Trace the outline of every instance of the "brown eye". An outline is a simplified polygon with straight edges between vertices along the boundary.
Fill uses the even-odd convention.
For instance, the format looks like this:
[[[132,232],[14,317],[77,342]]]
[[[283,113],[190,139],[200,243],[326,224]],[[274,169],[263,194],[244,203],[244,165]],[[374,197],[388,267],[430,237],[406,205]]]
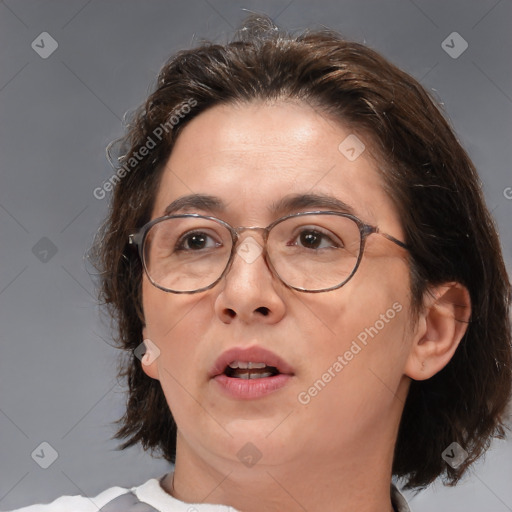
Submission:
[[[214,241],[212,237],[206,233],[202,232],[190,232],[181,236],[176,245],[176,251],[195,251],[217,247],[223,244]]]
[[[340,248],[344,245],[333,241],[333,239],[328,235],[316,229],[305,229],[297,236],[298,242],[291,245],[298,245],[303,247],[307,249],[318,250],[316,249],[335,248]]]

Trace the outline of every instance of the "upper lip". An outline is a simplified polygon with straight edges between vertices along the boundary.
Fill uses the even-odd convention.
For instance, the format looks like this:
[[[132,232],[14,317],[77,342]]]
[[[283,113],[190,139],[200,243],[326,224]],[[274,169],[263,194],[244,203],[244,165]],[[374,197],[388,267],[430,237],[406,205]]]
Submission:
[[[259,346],[254,346],[250,347],[235,347],[227,350],[221,354],[215,362],[209,374],[210,378],[223,374],[227,366],[233,361],[254,362],[264,362],[266,365],[275,367],[280,373],[293,375],[293,368],[280,357],[272,352]]]

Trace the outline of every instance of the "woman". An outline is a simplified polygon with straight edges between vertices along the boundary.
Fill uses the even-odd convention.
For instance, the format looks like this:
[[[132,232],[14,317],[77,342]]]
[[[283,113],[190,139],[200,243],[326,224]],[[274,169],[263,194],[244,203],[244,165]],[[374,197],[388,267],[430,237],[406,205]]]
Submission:
[[[130,384],[127,410],[116,437],[158,452],[175,465],[173,472],[132,489],[111,488],[95,498],[63,497],[48,505],[29,507],[23,511],[89,510],[276,511],[322,510],[374,512],[410,510],[391,479],[402,478],[407,489],[421,489],[440,477],[453,486],[488,446],[492,437],[502,436],[511,380],[509,301],[510,287],[493,222],[484,203],[475,168],[429,95],[416,81],[371,50],[326,30],[295,36],[279,31],[267,17],[250,17],[232,42],[224,46],[207,44],[175,55],[162,70],[155,90],[138,111],[121,143],[110,211],[93,254],[102,274],[102,297],[117,322],[119,344],[131,354],[122,372]]]

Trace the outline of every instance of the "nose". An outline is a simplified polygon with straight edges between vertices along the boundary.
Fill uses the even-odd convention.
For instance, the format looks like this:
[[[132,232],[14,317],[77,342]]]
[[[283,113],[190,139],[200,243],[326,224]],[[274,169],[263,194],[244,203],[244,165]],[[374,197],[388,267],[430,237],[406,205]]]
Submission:
[[[274,276],[265,258],[264,237],[253,232],[246,234],[238,241],[233,259],[225,275],[218,285],[220,291],[215,301],[215,312],[223,322],[228,323],[238,320],[243,323],[248,324],[259,322],[270,324],[279,322],[284,315],[286,309],[283,297],[284,286],[276,276]]]

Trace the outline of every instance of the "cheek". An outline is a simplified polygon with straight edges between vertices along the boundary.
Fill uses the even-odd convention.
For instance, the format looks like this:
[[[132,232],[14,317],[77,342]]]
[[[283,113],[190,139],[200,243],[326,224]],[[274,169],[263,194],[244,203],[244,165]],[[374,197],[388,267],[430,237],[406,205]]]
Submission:
[[[167,317],[166,312],[169,308],[168,303],[169,301],[163,296],[163,292],[152,285],[144,275],[142,287],[142,304],[144,315],[146,336],[156,342],[158,337],[160,338],[163,331],[163,319]]]
[[[196,321],[199,308],[195,308],[199,299],[192,295],[177,295],[164,292],[158,289],[145,280],[142,289],[142,301],[146,324],[143,335],[158,346],[160,353],[157,362],[162,386],[170,375],[182,381],[186,378],[186,372],[182,372],[185,362],[190,360],[192,365],[196,345],[200,335],[199,328],[200,322]],[[172,378],[168,385],[172,386]]]
[[[201,353],[205,350],[201,342],[205,335],[206,315],[213,306],[204,302],[205,296],[183,294],[178,295],[165,293],[147,282],[143,284],[143,305],[146,322],[145,334],[160,348],[160,354],[157,360],[158,378],[168,406],[171,411],[180,431],[189,432],[198,431],[207,431],[213,427],[209,422],[209,416],[204,414],[203,402],[196,399],[199,394],[197,388],[198,383],[196,370],[201,368]]]
[[[308,349],[312,361],[319,361],[315,366],[316,373],[320,371],[319,366],[332,364],[338,356],[344,356],[348,366],[358,368],[358,372],[351,376],[356,379],[364,369],[359,367],[385,367],[387,372],[394,372],[395,365],[398,369],[405,353],[406,343],[404,337],[407,330],[410,298],[408,271],[406,266],[400,261],[395,261],[394,265],[362,264],[358,272],[347,285],[322,297],[318,295],[310,300],[308,307],[314,314],[304,321],[305,329],[314,341]],[[388,268],[387,272],[382,272],[382,268]]]
[[[204,297],[192,294],[176,294],[165,292],[152,285],[146,277],[144,277],[142,288],[142,303],[148,334],[160,339],[165,340],[173,337],[174,333],[182,329],[188,328],[195,323],[190,320],[197,314],[197,309],[192,313],[195,307]]]
[[[370,302],[359,300],[364,295],[350,290],[341,307],[330,306],[332,321],[331,326],[336,335],[321,339],[317,336],[313,347],[309,347],[308,359],[310,363],[301,396],[302,403],[308,402],[309,416],[318,429],[323,429],[326,436],[332,436],[332,443],[342,434],[348,439],[354,439],[365,434],[391,410],[401,404],[397,397],[407,353],[407,343],[404,338],[408,325],[408,312],[407,293],[394,291],[387,286],[373,289]],[[330,424],[332,428],[325,429],[325,424]],[[359,421],[346,421],[356,417]]]
[[[407,274],[398,276],[395,272],[390,272],[384,275],[379,276],[368,274],[369,282],[355,290],[351,301],[352,307],[352,313],[358,320],[353,326],[350,338],[361,347],[361,352],[357,357],[367,362],[367,367],[378,367],[375,371],[382,372],[388,376],[395,372],[394,368],[398,368],[406,347],[404,338],[408,322],[408,316],[410,297]]]

